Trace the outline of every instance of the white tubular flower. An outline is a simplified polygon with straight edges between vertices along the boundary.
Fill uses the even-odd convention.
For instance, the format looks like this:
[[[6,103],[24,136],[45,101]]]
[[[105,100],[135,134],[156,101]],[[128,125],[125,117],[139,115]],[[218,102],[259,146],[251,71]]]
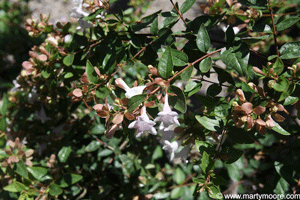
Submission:
[[[115,84],[119,87],[125,90],[126,91],[125,96],[125,97],[130,99],[132,97],[136,95],[142,94],[144,89],[145,89],[146,86],[140,86],[129,88],[127,84],[120,78],[119,78],[115,80]]]
[[[174,124],[180,125],[179,121],[178,120],[178,114],[177,112],[171,111],[171,109],[168,103],[168,95],[165,96],[165,101],[163,109],[164,110],[158,113],[158,117],[156,117],[154,121],[156,122],[160,121],[162,122],[164,127],[166,128],[171,125]]]
[[[167,150],[170,156],[170,161],[172,161],[174,159],[176,150],[177,150],[179,146],[179,142],[177,141],[170,142],[167,140],[165,140],[164,143],[164,145],[162,149],[166,150],[166,152]]]
[[[143,107],[141,116],[139,116],[137,120],[129,124],[128,128],[132,129],[135,128],[136,130],[136,137],[138,138],[142,136],[145,132],[148,132],[156,136],[157,132],[153,126],[156,124],[154,121],[150,120],[148,116],[147,115],[146,111],[146,107]]]
[[[72,10],[72,12],[70,16],[77,19],[80,19],[89,15],[90,14],[82,10],[82,6],[78,6],[80,7],[74,7]]]

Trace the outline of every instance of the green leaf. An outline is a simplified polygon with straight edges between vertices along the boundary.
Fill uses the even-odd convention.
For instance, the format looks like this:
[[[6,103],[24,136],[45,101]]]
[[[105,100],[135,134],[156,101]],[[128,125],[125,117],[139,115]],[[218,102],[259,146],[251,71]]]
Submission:
[[[58,195],[62,194],[63,190],[57,185],[58,184],[52,183],[49,188],[49,194],[52,196],[60,196]]]
[[[219,155],[219,156],[222,160],[223,161],[225,162],[223,163],[230,164],[235,162],[243,155],[243,151],[233,148],[230,147],[226,147],[222,149]]]
[[[283,179],[285,178],[280,178],[277,184],[275,189],[274,190],[275,193],[278,194],[283,194],[282,198],[279,199],[286,199],[284,198],[285,196],[288,192],[290,187],[289,183],[285,180]]]
[[[170,77],[172,75],[173,67],[174,66],[172,61],[172,57],[170,48],[166,48],[164,52],[163,53],[158,65],[158,71],[161,76],[161,77],[166,79]]]
[[[215,151],[215,148],[213,144],[209,143],[210,142],[196,140],[195,143],[196,147],[201,155],[205,152],[212,155]]]
[[[187,64],[188,62],[188,56],[183,52],[167,47],[163,53],[158,65],[158,70],[161,77],[165,78],[165,79],[170,77],[172,75],[173,67],[174,66],[183,66]]]
[[[201,159],[201,166],[200,164],[202,171],[206,174],[210,169],[210,164],[211,166],[210,162],[211,164],[211,159],[208,154],[204,151]]]
[[[248,44],[253,44],[266,39],[270,36],[268,35],[263,35],[265,36],[250,37],[245,37],[241,38],[242,41]]]
[[[145,101],[147,95],[146,94],[142,94],[140,95],[136,95],[132,97],[128,100],[128,112],[131,112],[141,104],[141,103]]]
[[[229,69],[232,69],[239,73],[239,75],[244,76],[246,75],[247,71],[248,62],[250,54],[247,45],[243,43],[242,42],[239,46],[231,47],[228,49],[223,48],[221,52],[221,60],[226,64]]]
[[[66,79],[70,78],[74,76],[72,72],[67,72],[64,76],[65,80]]]
[[[185,181],[185,174],[182,170],[181,168],[177,167],[173,175],[173,180],[179,185]]]
[[[113,154],[113,151],[109,149],[105,149],[103,150],[99,150],[98,155],[97,154],[98,158],[103,157],[105,157],[109,155]]]
[[[212,119],[205,116],[201,116],[197,115],[195,117],[199,123],[207,129],[211,131],[216,131],[220,130],[220,121],[216,119]]]
[[[291,135],[291,134],[282,128],[277,122],[273,121],[274,125],[275,126],[271,129],[273,130],[280,134],[285,135]]]
[[[51,73],[50,74],[46,68],[44,71],[43,69],[41,73],[42,75],[45,79],[46,79],[50,77]]]
[[[189,81],[191,77],[194,67],[192,66],[189,67],[189,68],[182,72],[180,76],[183,81]]]
[[[17,181],[14,181],[14,182],[8,185],[3,188],[5,191],[14,192],[14,193],[17,192],[24,192],[22,191],[26,190],[26,186],[24,184]]]
[[[274,72],[276,75],[280,75],[282,72],[284,68],[284,64],[280,58],[277,58],[276,61],[273,66]]]
[[[156,17],[154,21],[152,23],[150,27],[150,33],[153,35],[157,35],[159,29],[158,28],[158,17]]]
[[[201,88],[202,87],[202,83],[201,82],[197,83],[193,81],[191,81],[187,83],[185,87],[184,92],[187,93],[188,98],[189,97],[193,95],[198,92]]]
[[[185,13],[186,12],[193,6],[196,1],[197,0],[187,0],[181,5],[180,10],[181,14]]]
[[[262,9],[267,8],[267,0],[239,0],[239,3],[244,4],[242,5],[248,6],[253,8]]]
[[[184,94],[182,90],[179,88],[173,85],[172,85],[168,88],[168,92],[172,94],[172,93],[176,95],[177,96],[169,96],[169,104],[179,111],[183,113],[185,113],[187,108],[186,99]]]
[[[178,199],[180,196],[182,192],[182,187],[178,187],[174,188],[171,192],[171,196],[170,194],[171,199]]]
[[[289,17],[280,22],[276,25],[276,30],[279,31],[277,32],[282,31],[286,29],[289,28],[295,24],[300,20],[300,17],[298,16],[289,16]]]
[[[39,180],[44,176],[47,174],[48,170],[48,169],[41,167],[27,167],[28,172],[32,174],[32,175],[35,179]]]
[[[197,34],[196,43],[198,48],[201,52],[205,53],[209,50],[210,44],[210,39],[205,27],[202,23]]]
[[[69,66],[71,66],[73,64],[74,58],[75,57],[74,52],[71,52],[71,54],[66,56],[63,60],[64,65]]]
[[[132,26],[132,30],[135,32],[145,28],[150,24],[157,18],[159,12],[160,13],[161,11],[161,10],[157,12],[143,18],[141,20],[142,23],[139,23]]]
[[[161,146],[157,146],[154,151],[152,155],[152,159],[155,160],[161,158],[163,156],[163,152]]]
[[[58,156],[59,160],[61,163],[65,163],[69,157],[72,151],[72,150],[71,146],[66,146],[62,147],[62,149],[58,152]]]
[[[293,104],[294,103],[297,101],[298,101],[299,97],[294,97],[290,96],[286,98],[283,104],[284,106]]]
[[[290,42],[292,43],[287,43],[282,46],[279,51],[281,56],[279,57],[282,59],[290,59],[299,58],[300,56],[300,42]]]
[[[206,73],[209,72],[212,67],[212,59],[209,57],[208,57],[204,59],[200,62],[199,67],[199,68],[202,73]]]
[[[74,184],[79,181],[83,178],[81,175],[73,174],[64,174],[66,175],[62,175],[64,176],[60,178],[57,182],[58,185],[63,188],[63,187],[67,187],[73,184]]]
[[[91,142],[86,146],[85,151],[87,152],[91,152],[95,151],[99,149],[101,145],[101,143],[95,140]]]
[[[242,156],[240,159],[239,159],[235,162],[231,164],[225,164],[225,166],[227,169],[228,174],[231,180],[238,182],[239,181],[242,179],[243,175],[242,169],[244,168],[244,160]]]
[[[221,193],[219,188],[215,185],[211,185],[209,186],[211,193],[212,191],[212,195],[209,191],[208,193],[209,195],[212,199],[223,199],[222,193]]]
[[[275,84],[274,83],[273,89],[279,92],[285,92],[289,87],[289,82],[286,78],[282,77],[281,76]]]
[[[279,175],[287,181],[287,182],[292,183],[294,182],[294,177],[296,173],[294,169],[293,170],[293,166],[289,165],[284,165],[284,164],[277,161],[275,161],[274,165],[276,170]]]
[[[91,83],[96,83],[98,80],[97,75],[95,71],[93,66],[89,60],[87,60],[86,67],[86,71],[88,78]]]
[[[94,134],[103,134],[104,133],[106,129],[104,125],[102,124],[97,124],[91,129],[91,133]]]
[[[16,166],[15,172],[24,178],[28,179],[28,173],[25,163],[22,161],[18,161],[20,162],[16,163],[15,168]]]
[[[7,93],[4,93],[2,98],[2,102],[1,106],[0,113],[2,116],[5,116],[8,109],[8,97]]]

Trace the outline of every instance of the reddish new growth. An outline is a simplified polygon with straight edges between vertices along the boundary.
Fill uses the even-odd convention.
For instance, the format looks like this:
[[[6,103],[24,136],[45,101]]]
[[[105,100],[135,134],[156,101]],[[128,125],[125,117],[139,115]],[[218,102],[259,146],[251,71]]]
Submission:
[[[240,105],[236,102],[234,106],[233,116],[233,120],[237,127],[241,128],[244,127],[248,131],[252,129],[255,125],[257,132],[263,135],[266,133],[266,128],[271,129],[274,127],[274,123],[273,119],[279,122],[285,121],[283,120],[286,119],[279,114],[275,112],[279,111],[283,111],[287,113],[287,112],[281,104],[276,103],[272,100],[268,100],[266,107],[262,106],[257,106],[253,108],[253,104],[247,101],[242,90],[238,89],[236,93],[239,98]],[[253,84],[252,83],[252,88],[263,98],[266,96],[262,88]]]

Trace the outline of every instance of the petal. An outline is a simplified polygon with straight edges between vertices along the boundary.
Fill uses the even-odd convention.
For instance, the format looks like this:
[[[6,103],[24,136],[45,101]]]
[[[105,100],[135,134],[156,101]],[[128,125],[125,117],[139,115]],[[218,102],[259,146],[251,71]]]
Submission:
[[[136,126],[137,121],[135,121],[131,122],[128,126],[128,128],[132,129],[137,127]]]

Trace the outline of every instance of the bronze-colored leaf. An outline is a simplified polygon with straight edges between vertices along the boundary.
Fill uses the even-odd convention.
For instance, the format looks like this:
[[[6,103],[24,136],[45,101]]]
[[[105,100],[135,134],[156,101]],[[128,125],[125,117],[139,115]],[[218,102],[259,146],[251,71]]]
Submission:
[[[100,70],[96,67],[94,67],[94,69],[96,73],[100,78],[101,75]]]
[[[268,114],[266,118],[266,125],[268,126],[265,126],[269,129],[272,129],[275,125],[274,126],[274,122],[270,114]]]
[[[273,117],[275,121],[280,122],[282,122],[286,119],[284,117],[279,114],[276,113],[271,116]]]
[[[126,113],[124,114],[126,118],[130,121],[134,120],[135,119],[133,114],[128,112],[124,112]]]
[[[253,107],[251,103],[249,102],[245,102],[247,103],[242,104],[241,108],[247,115],[251,113],[253,109]]]
[[[89,82],[88,77],[86,71],[81,77],[80,81],[82,82],[80,83],[88,84]]]
[[[266,110],[266,108],[261,106],[258,106],[254,108],[253,111],[256,115],[260,115],[264,113]]]
[[[259,118],[254,122],[257,124],[261,126],[266,126],[266,122],[264,121],[260,118]]]
[[[78,89],[73,90],[73,95],[76,97],[82,97],[83,94],[81,89],[77,88]]]
[[[114,117],[112,121],[113,124],[121,124],[122,123],[124,118],[124,114],[122,113],[117,113]]]
[[[153,107],[155,105],[155,101],[149,101],[151,102],[147,102],[145,106],[148,107]]]
[[[102,110],[104,106],[103,104],[97,104],[93,106],[93,109],[97,111],[95,112],[99,112],[102,111]]]

